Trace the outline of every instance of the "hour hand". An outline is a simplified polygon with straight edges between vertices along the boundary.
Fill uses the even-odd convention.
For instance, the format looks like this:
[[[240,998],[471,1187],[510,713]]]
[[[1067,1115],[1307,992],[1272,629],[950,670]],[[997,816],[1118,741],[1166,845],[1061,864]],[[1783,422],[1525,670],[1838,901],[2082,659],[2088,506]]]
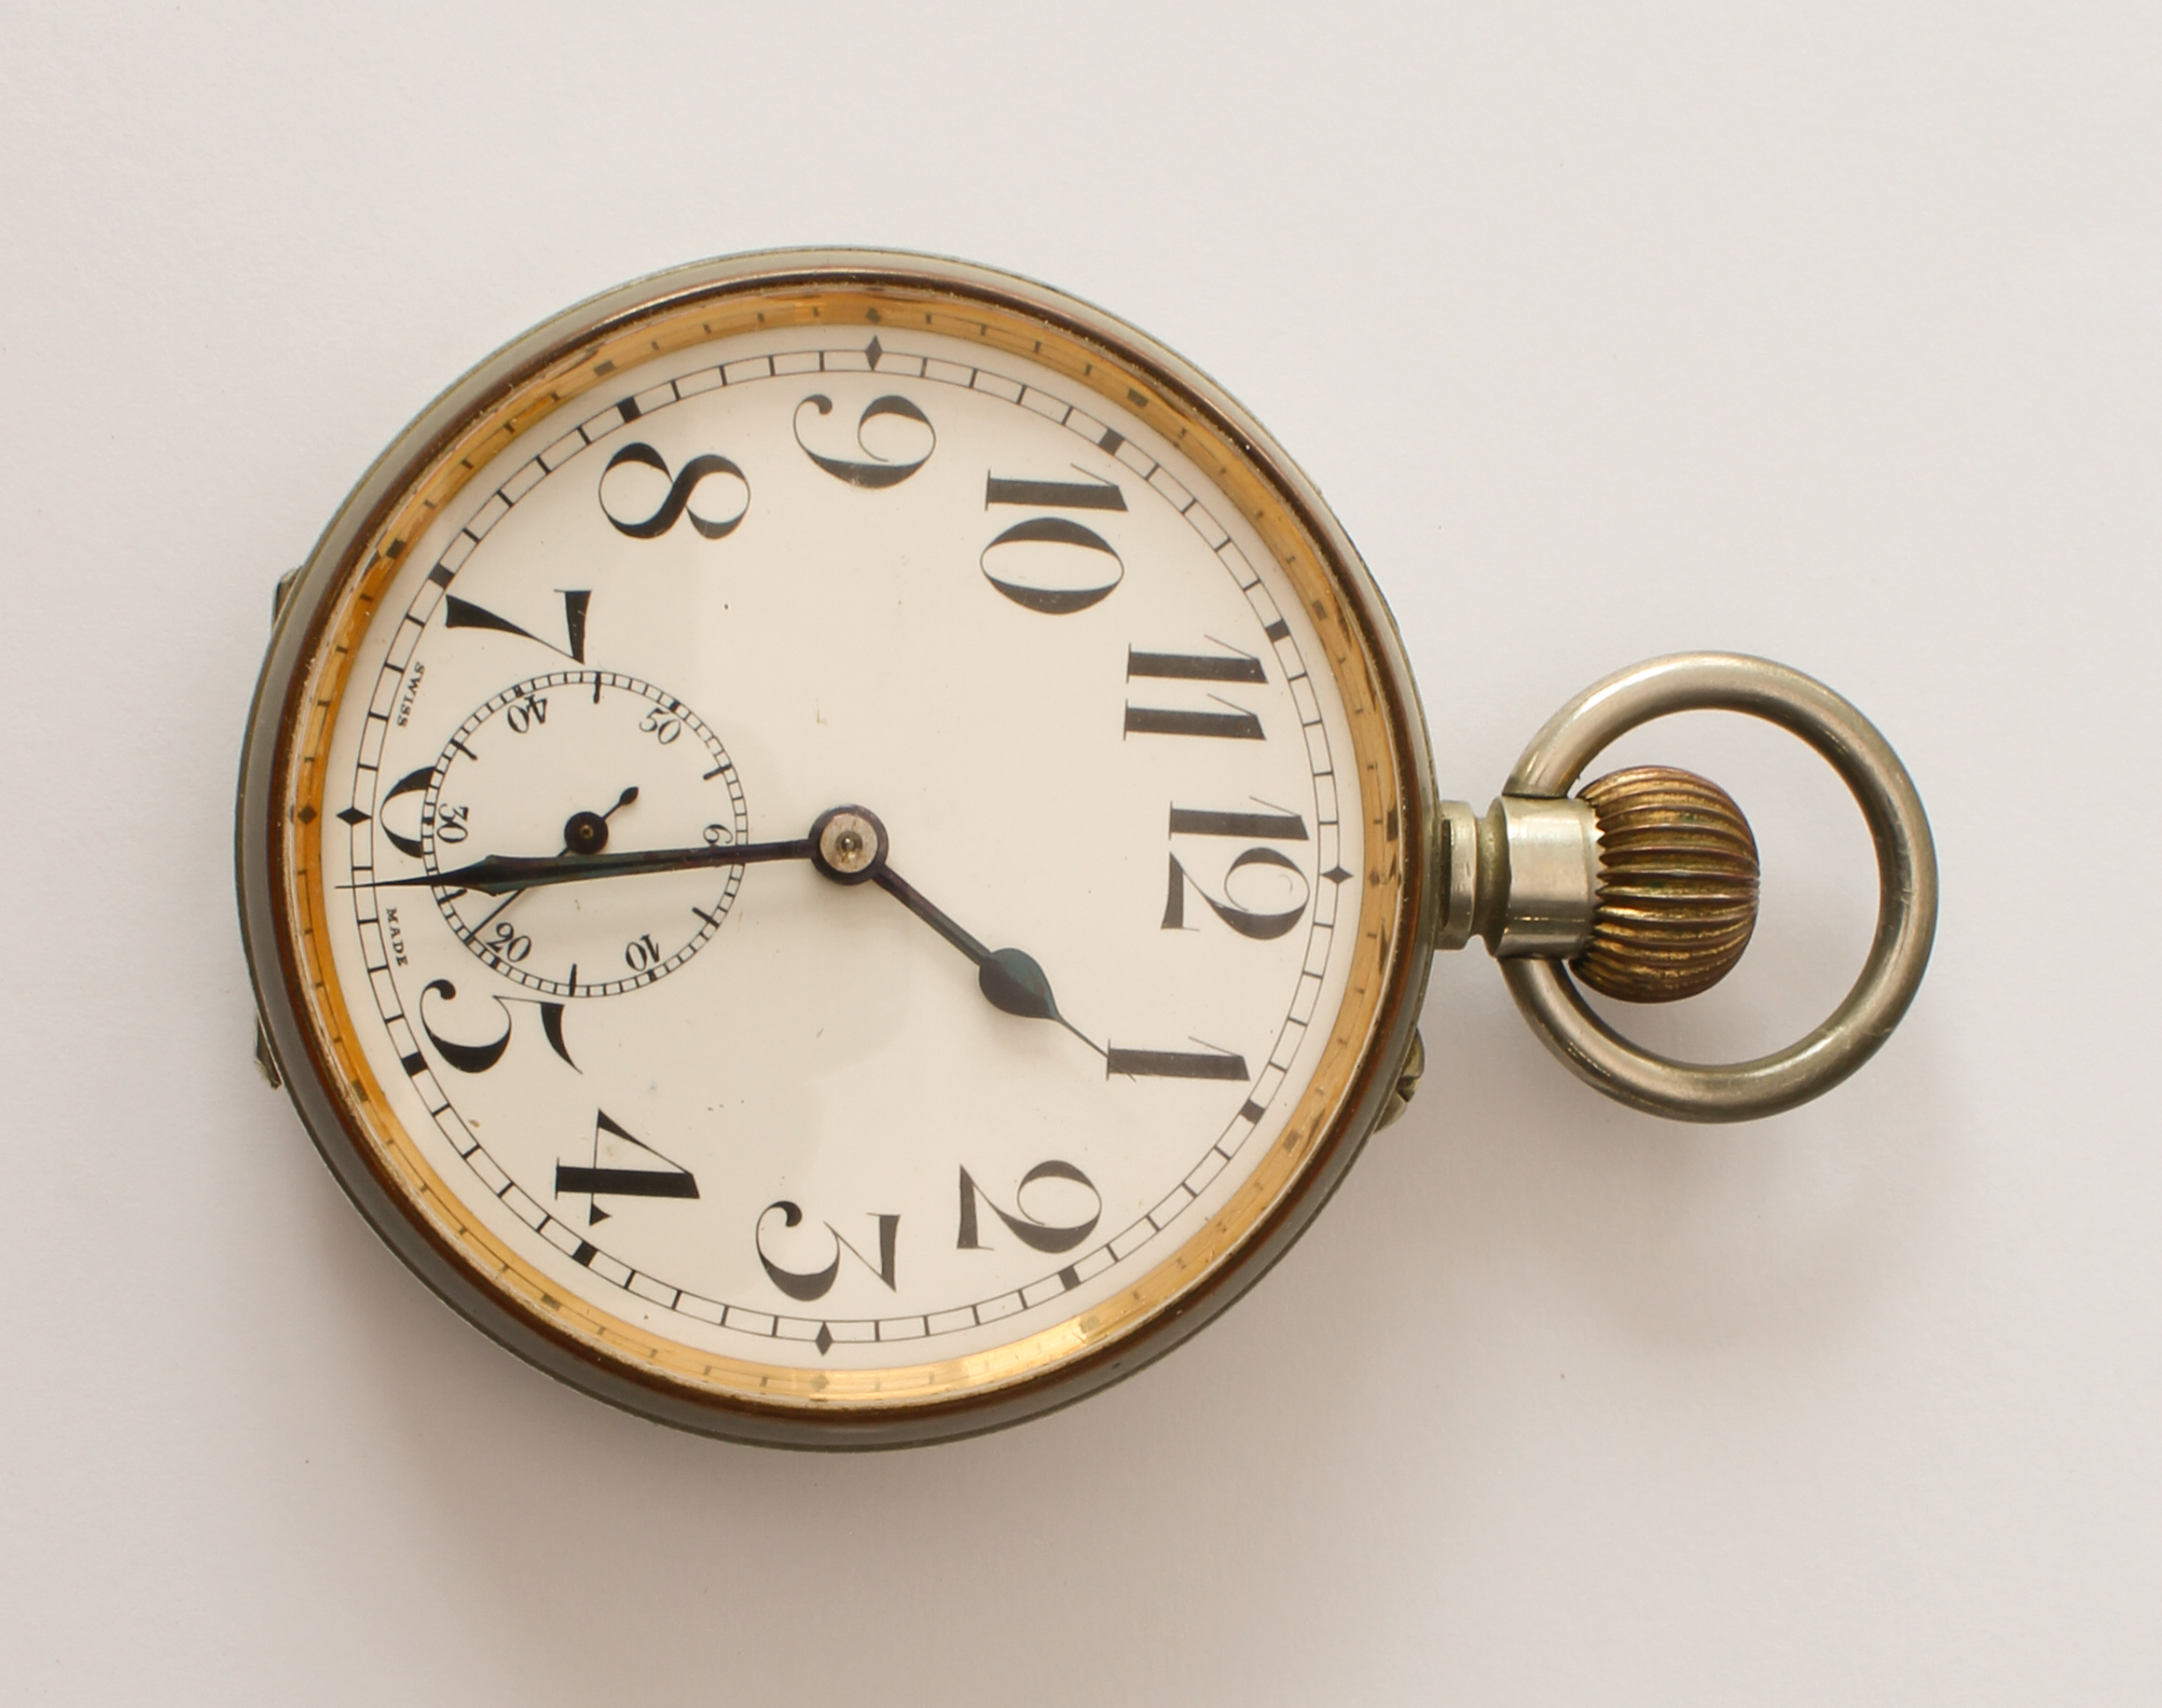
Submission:
[[[843,806],[821,816],[811,828],[812,863],[824,876],[844,886],[871,882],[894,897],[976,965],[981,993],[998,1009],[1019,1017],[1050,1020],[1064,1027],[1101,1055],[1104,1050],[1060,1013],[1044,971],[1034,957],[1019,948],[990,949],[895,872],[888,861],[888,837],[881,821],[865,807]]]

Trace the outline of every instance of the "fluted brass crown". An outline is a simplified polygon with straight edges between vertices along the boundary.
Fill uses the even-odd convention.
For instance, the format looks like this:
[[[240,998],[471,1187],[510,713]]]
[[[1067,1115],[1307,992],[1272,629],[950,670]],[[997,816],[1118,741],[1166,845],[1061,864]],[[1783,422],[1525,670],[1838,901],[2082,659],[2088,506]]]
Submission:
[[[1638,1002],[1669,1001],[1701,993],[1720,980],[1739,959],[1753,933],[1758,906],[1759,865],[1753,832],[1737,806],[1724,791],[1701,777],[1672,767],[1644,766],[1616,771],[1583,787],[1578,797],[1593,808],[1600,837],[1597,895],[1590,944],[1569,963],[1584,985],[1611,998]]]

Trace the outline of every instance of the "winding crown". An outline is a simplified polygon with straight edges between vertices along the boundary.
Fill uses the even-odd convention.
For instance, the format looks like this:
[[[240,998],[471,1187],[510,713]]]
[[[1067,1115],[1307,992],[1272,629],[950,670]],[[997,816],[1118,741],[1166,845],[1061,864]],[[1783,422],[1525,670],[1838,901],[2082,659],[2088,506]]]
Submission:
[[[1639,1002],[1676,1000],[1706,990],[1731,970],[1751,939],[1757,914],[1760,867],[1752,831],[1738,806],[1725,792],[1702,777],[1669,766],[1640,766],[1611,773],[1583,787],[1577,797],[1592,808],[1598,830],[1598,880],[1590,942],[1569,963],[1581,982],[1609,998]]]

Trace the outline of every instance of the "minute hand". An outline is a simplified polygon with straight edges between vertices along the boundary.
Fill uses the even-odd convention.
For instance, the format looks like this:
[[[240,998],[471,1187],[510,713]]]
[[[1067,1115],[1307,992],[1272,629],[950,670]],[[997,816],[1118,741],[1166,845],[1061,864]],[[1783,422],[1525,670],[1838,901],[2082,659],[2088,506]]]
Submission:
[[[636,875],[743,865],[786,860],[809,860],[814,847],[808,839],[601,853],[588,856],[568,854],[547,857],[489,855],[464,866],[410,877],[379,881],[377,887],[459,888],[496,896],[529,888]]]

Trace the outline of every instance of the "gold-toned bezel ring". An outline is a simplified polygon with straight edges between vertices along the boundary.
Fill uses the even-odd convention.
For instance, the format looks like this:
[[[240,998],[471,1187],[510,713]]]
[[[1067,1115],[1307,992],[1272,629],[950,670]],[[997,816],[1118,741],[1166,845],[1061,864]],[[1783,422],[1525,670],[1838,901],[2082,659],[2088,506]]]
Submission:
[[[1525,750],[1504,789],[1508,795],[1563,797],[1593,757],[1623,734],[1655,718],[1683,710],[1729,710],[1761,718],[1791,731],[1825,758],[1855,795],[1876,847],[1880,898],[1874,939],[1860,976],[1833,1013],[1809,1035],[1783,1050],[1742,1064],[1701,1065],[1672,1060],[1632,1045],[1593,1012],[1560,961],[1529,957],[1504,960],[1503,972],[1526,1021],[1566,1067],[1595,1088],[1635,1108],[1678,1120],[1719,1123],[1755,1119],[1788,1109],[1829,1089],[1865,1064],[1897,1025],[1916,992],[1929,958],[1938,909],[1935,849],[1923,806],[1906,769],[1878,730],[1847,700],[1808,675],[1760,657],[1700,652],[1664,656],[1617,672],[1588,689],[1557,712]]]

